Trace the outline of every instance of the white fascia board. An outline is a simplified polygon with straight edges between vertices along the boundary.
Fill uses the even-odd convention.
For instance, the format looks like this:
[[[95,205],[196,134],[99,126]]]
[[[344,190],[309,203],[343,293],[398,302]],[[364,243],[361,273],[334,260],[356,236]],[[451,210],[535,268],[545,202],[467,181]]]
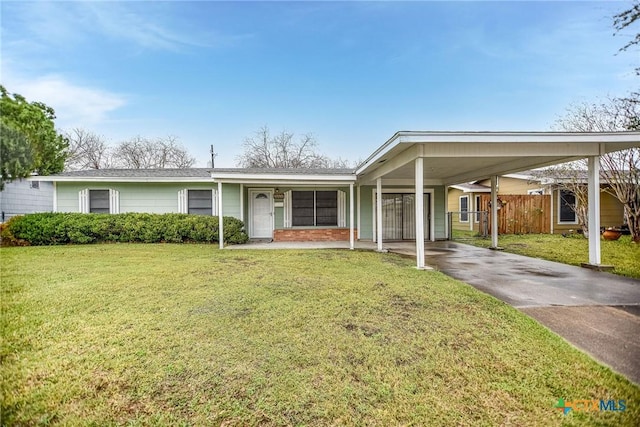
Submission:
[[[558,143],[640,143],[640,132],[600,132],[596,133],[580,132],[419,132],[412,131],[408,132],[399,132],[393,136],[403,143],[422,143],[455,142],[490,143],[539,143],[543,142]]]
[[[276,173],[266,174],[247,174],[225,173],[220,173],[218,174],[212,174],[212,179],[217,182],[220,181],[227,182],[248,183],[258,182],[267,183],[276,182],[280,183],[285,182],[294,183],[307,181],[312,183],[320,181],[327,182],[345,182],[347,183],[356,181],[356,174],[344,175],[325,175],[319,174],[315,175],[305,174],[280,174]]]
[[[295,187],[328,186],[334,187],[339,186],[347,186],[352,183],[355,183],[355,180],[312,180],[314,181],[306,180],[275,180],[255,179],[251,180],[245,179],[221,179],[217,178],[212,181],[215,182],[221,182],[227,184],[243,184],[246,186],[280,186]]]
[[[376,150],[358,167],[356,171],[356,175],[360,175],[364,171],[372,165],[375,164],[391,150],[397,146],[401,142],[399,138],[398,139],[399,132],[395,134],[381,146]]]
[[[449,187],[457,189],[462,191],[466,193],[488,193],[492,192],[490,188],[482,189],[470,189],[465,187],[461,185],[450,185]]]
[[[72,176],[35,176],[27,179],[34,181],[63,182],[146,182],[170,183],[175,182],[187,182],[210,183],[213,181],[209,178],[203,177],[164,177],[160,178],[148,177],[86,177]]]

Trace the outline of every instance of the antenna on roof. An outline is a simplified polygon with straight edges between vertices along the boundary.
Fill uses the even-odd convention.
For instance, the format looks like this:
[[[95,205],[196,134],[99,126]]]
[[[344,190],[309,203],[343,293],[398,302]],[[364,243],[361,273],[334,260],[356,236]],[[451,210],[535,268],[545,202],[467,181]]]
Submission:
[[[216,155],[215,151],[214,153],[214,147],[212,143],[210,147],[211,161],[211,167],[214,168],[215,168],[215,164],[214,163]]]

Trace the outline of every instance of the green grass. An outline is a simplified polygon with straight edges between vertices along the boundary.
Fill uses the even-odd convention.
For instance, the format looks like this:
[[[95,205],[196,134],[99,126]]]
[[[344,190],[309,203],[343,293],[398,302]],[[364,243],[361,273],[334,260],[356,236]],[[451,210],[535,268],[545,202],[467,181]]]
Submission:
[[[579,265],[589,260],[588,253],[588,240],[580,235],[565,237],[561,235],[539,234],[532,234],[528,235],[499,235],[499,246],[508,252],[574,265]],[[613,273],[630,277],[640,279],[640,245],[633,243],[629,236],[622,236],[618,241],[609,241],[601,240],[601,263],[615,266]],[[483,247],[490,247],[491,239],[465,237],[464,242]]]
[[[640,416],[640,388],[596,362],[515,309],[437,272],[416,271],[412,261],[395,255],[355,251],[275,251],[219,250],[207,245],[110,245],[4,248],[0,252],[2,267],[2,425],[363,425],[635,425]],[[572,412],[565,416],[553,407],[558,399],[625,399],[626,412]]]

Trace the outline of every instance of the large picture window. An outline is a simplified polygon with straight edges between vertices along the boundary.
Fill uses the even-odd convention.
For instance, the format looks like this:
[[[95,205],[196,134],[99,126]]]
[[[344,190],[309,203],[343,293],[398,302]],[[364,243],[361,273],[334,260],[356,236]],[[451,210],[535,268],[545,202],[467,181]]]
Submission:
[[[188,190],[188,214],[207,215],[212,215],[213,212],[212,207],[212,190]]]
[[[89,213],[110,213],[109,190],[89,190]]]
[[[559,223],[577,223],[577,219],[575,211],[576,205],[576,198],[574,193],[568,190],[559,190]]]
[[[338,202],[337,191],[291,191],[291,206],[292,226],[338,226]]]

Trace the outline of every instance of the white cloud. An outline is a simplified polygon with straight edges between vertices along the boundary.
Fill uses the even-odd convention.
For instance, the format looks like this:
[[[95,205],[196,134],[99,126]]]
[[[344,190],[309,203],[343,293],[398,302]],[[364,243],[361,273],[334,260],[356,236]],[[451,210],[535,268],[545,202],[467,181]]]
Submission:
[[[53,74],[41,76],[31,79],[13,78],[4,71],[3,76],[3,83],[9,92],[21,94],[30,102],[37,101],[42,102],[54,109],[57,117],[56,124],[58,128],[85,127],[97,126],[108,119],[108,115],[127,104],[125,96],[94,87],[78,85],[68,80],[63,76]]]

